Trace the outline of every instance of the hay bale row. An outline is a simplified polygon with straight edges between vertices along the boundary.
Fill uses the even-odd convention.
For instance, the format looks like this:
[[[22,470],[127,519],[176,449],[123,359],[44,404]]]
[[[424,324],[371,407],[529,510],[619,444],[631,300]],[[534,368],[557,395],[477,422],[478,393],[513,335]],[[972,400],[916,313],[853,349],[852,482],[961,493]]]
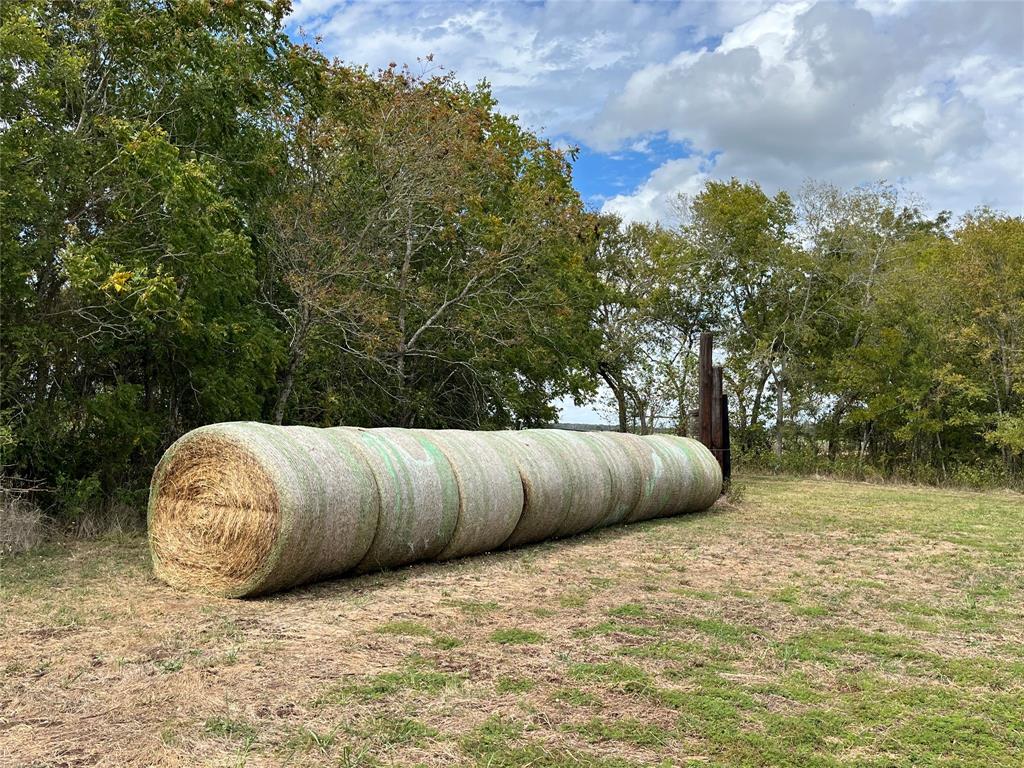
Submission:
[[[422,560],[442,560],[571,535],[603,526],[640,521],[708,508],[720,494],[722,478],[717,462],[704,446],[687,438],[541,430],[494,432],[435,430],[283,427],[243,422],[211,425],[188,433],[168,449],[154,472],[149,503],[149,536],[156,575],[172,585],[189,590],[234,597],[263,594],[340,574],[391,568]]]

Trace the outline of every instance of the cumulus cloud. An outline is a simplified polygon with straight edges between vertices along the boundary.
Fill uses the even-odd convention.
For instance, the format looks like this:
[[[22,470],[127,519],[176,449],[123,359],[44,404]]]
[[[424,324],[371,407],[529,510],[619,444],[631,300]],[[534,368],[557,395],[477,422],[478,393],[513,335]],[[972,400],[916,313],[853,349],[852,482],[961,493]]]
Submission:
[[[472,84],[486,78],[493,85],[505,109],[520,116],[528,126],[555,134],[576,133],[602,107],[609,93],[619,89],[634,70],[719,31],[715,5],[694,6],[688,9],[669,3],[579,2],[521,3],[499,2],[348,3],[337,0],[298,0],[289,19],[293,27],[321,37],[323,50],[352,63],[385,66],[392,61],[411,64],[430,53],[438,63],[455,71],[461,79]]]
[[[411,62],[429,53],[468,82],[489,79],[505,109],[518,114],[527,125],[614,156],[623,151],[643,152],[649,136],[665,135],[682,149],[626,194],[604,193],[604,207],[633,220],[669,217],[675,195],[697,191],[705,179],[735,176],[759,180],[768,190],[797,187],[807,177],[849,186],[881,179],[901,183],[936,207],[962,211],[981,203],[1019,212],[1024,208],[1024,5],[1017,3],[913,3],[902,0],[858,0],[854,4],[800,0],[796,2],[653,3],[609,2],[360,4],[327,0],[298,0],[291,23],[323,37],[323,50],[351,62],[382,66],[391,61]]]
[[[935,205],[961,211],[983,202],[1018,211],[1024,206],[1024,154],[1021,45],[1022,7],[1016,4],[933,4],[907,7],[893,4],[874,14],[865,8],[829,3],[801,2],[770,7],[726,33],[716,48],[681,52],[665,62],[648,65],[633,73],[620,94],[613,95],[588,126],[587,140],[608,151],[644,132],[662,131],[707,153],[718,150],[712,176],[754,178],[771,188],[794,188],[809,176],[849,186],[883,178],[901,183]],[[685,166],[670,161],[657,170],[628,200],[620,197],[605,204],[613,210],[647,211],[646,218],[662,217],[672,184],[685,193],[708,172],[702,168],[684,176]]]
[[[709,178],[708,162],[699,156],[668,160],[659,167],[634,191],[628,194],[619,194],[606,199],[602,207],[602,211],[616,213],[625,221],[657,220],[666,223],[672,222],[677,215],[675,208],[679,195],[693,196],[699,192],[705,180]]]

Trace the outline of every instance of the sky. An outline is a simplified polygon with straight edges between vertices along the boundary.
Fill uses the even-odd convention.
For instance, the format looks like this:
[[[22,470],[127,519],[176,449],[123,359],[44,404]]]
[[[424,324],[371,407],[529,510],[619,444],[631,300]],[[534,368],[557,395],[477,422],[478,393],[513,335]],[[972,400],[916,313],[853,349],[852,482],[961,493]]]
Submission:
[[[695,193],[710,178],[756,179],[767,191],[796,190],[808,178],[850,187],[886,179],[920,198],[929,211],[950,210],[958,215],[982,204],[1016,214],[1024,213],[1024,2],[908,2],[904,0],[850,0],[846,2],[625,2],[621,0],[542,2],[347,2],[343,0],[294,0],[289,30],[293,36],[319,37],[322,52],[356,65],[410,64],[416,72],[441,66],[469,84],[488,79],[502,110],[559,145],[581,149],[574,173],[577,188],[590,208],[618,213],[623,219],[671,222],[676,196]],[[603,421],[605,415],[566,403],[561,417],[567,421]]]

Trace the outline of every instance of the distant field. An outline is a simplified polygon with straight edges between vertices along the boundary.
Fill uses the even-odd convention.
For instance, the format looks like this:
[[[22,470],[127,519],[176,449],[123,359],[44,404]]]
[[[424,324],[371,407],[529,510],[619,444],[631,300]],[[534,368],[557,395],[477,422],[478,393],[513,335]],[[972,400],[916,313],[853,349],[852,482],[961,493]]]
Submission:
[[[841,765],[964,765],[1021,767],[1024,747],[1024,496],[754,477],[745,481],[745,499],[698,515],[610,530],[521,550],[326,583],[263,600],[231,601],[178,594],[152,579],[143,540],[78,543],[8,559],[0,571],[0,765],[436,766]]]

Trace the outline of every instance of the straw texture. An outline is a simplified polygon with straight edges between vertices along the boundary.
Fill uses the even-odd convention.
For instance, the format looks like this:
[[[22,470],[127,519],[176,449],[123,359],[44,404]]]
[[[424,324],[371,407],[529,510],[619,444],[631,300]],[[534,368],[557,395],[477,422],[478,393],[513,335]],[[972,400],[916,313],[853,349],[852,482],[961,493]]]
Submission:
[[[541,541],[556,536],[563,520],[569,516],[573,503],[574,487],[558,446],[543,438],[544,430],[526,430],[521,432],[505,431],[491,433],[491,439],[499,445],[503,454],[509,458],[519,473],[524,494],[523,509],[515,529],[504,543],[504,547],[513,547]]]
[[[240,422],[211,425],[188,433],[168,449],[154,472],[149,503],[149,535],[156,576],[181,589],[235,597],[261,594],[344,573],[396,567],[421,560],[441,560],[568,535],[603,526],[655,518],[708,508],[720,495],[722,478],[717,462],[702,444],[687,438],[546,430],[495,432],[435,430],[282,427]]]
[[[397,428],[367,430],[336,428],[361,442],[378,489],[380,513],[375,535],[369,550],[356,568],[357,572],[391,568],[436,557],[450,542],[458,521],[459,499],[456,479],[449,462],[437,446],[424,435]]]
[[[558,537],[573,535],[596,527],[607,514],[611,504],[611,481],[608,468],[584,433],[564,430],[529,430],[539,440],[548,444],[561,467],[563,481],[570,487],[571,501],[561,520],[557,522],[553,536]]]
[[[580,433],[605,469],[608,485],[608,491],[605,502],[604,513],[594,526],[599,527],[621,523],[635,507],[640,495],[642,482],[641,467],[635,456],[628,450],[623,450],[622,441],[611,435],[618,434],[619,438],[626,438],[632,441],[642,440],[638,436],[619,433],[594,433]]]
[[[626,523],[707,509],[721,494],[722,480],[721,469],[711,453],[704,445],[694,439],[665,435],[650,435],[641,438],[651,450],[651,459],[655,468],[651,475],[651,492],[645,508],[638,505],[634,512],[626,518]]]
[[[229,423],[203,427],[185,435],[169,448],[153,473],[149,509],[149,537],[157,576],[177,587],[231,596],[263,593],[345,572],[362,560],[378,526],[379,494],[363,454],[331,431],[300,427],[281,428],[255,423]]]
[[[457,523],[448,545],[436,556],[440,560],[490,551],[500,546],[509,538],[519,521],[523,508],[523,486],[517,468],[484,433],[457,430],[423,432],[423,437],[436,445],[449,462],[456,480],[459,499]]]

